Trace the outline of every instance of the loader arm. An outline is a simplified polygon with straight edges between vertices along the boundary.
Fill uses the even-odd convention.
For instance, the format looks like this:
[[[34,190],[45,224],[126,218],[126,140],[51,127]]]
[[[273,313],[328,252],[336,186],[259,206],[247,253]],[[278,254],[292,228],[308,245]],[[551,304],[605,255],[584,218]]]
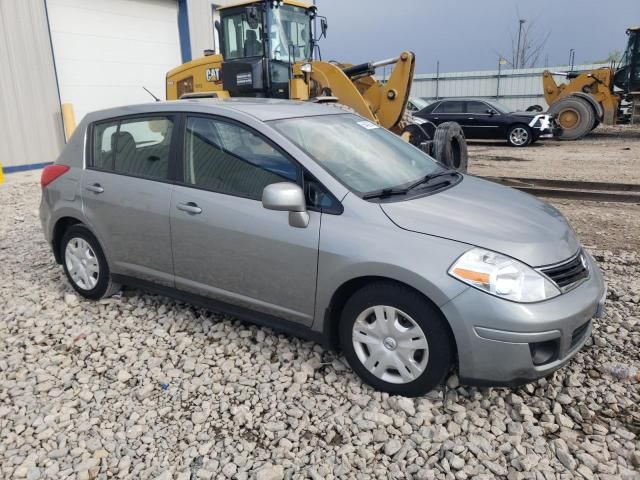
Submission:
[[[413,52],[403,52],[397,58],[380,62],[351,66],[337,64],[320,61],[315,61],[311,63],[312,70],[309,76],[309,92],[310,97],[332,96],[337,97],[339,102],[353,109],[361,115],[391,130],[397,129],[403,117],[408,100],[415,69],[415,57]],[[383,83],[372,76],[377,67],[394,63],[394,68],[387,82]]]

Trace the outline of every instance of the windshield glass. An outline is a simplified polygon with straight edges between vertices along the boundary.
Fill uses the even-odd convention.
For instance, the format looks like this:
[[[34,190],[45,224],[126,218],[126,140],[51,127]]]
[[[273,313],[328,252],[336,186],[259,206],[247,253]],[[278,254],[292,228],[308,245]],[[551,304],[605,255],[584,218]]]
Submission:
[[[259,56],[263,56],[263,48],[261,40],[262,36],[262,27],[259,23],[255,28],[251,29],[244,12],[223,17],[224,45],[223,57],[226,59],[232,59]]]
[[[501,103],[494,101],[489,101],[485,100],[485,102],[492,106],[492,107],[500,113],[504,114],[513,113],[515,110]]]
[[[269,38],[270,38],[270,58],[276,60],[292,63],[311,59],[311,18],[308,11],[303,8],[289,5],[283,5],[277,8],[271,8],[270,13]]]
[[[358,194],[364,194],[387,188],[406,187],[429,174],[444,170],[436,161],[398,136],[361,117],[351,114],[341,114],[287,119],[269,122],[274,127],[302,149],[318,163],[347,187]]]

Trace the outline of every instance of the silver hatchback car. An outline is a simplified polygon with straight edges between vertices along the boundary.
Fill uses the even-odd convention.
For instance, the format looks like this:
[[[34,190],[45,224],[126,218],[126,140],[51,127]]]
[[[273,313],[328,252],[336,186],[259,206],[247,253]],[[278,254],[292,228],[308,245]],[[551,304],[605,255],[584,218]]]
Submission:
[[[430,157],[384,129],[337,106],[274,100],[204,100],[146,104],[90,113],[78,127],[58,160],[42,172],[41,219],[45,236],[75,291],[92,300],[112,294],[122,284],[165,294],[341,348],[353,369],[369,385],[389,393],[413,396],[428,392],[456,367],[462,382],[500,385],[523,383],[551,373],[575,356],[591,333],[591,319],[602,312],[606,288],[595,261],[580,245],[568,223],[555,208],[524,193],[444,168]]]

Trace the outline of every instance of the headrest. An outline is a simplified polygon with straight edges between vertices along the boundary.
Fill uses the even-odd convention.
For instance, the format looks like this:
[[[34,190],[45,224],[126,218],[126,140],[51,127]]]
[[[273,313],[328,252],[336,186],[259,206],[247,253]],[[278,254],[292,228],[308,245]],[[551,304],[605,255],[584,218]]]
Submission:
[[[128,132],[121,132],[112,135],[111,139],[112,151],[116,151],[116,146],[118,153],[128,150],[135,149],[136,145],[134,138],[132,134]]]

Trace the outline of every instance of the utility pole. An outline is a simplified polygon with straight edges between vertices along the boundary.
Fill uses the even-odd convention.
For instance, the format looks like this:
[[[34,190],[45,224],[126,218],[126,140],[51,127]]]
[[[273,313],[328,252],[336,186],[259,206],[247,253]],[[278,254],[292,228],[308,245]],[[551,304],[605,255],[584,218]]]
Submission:
[[[520,53],[521,37],[521,36],[523,25],[526,21],[525,19],[519,19],[519,27],[517,45],[515,64],[516,69],[520,68],[518,64],[522,61]]]

